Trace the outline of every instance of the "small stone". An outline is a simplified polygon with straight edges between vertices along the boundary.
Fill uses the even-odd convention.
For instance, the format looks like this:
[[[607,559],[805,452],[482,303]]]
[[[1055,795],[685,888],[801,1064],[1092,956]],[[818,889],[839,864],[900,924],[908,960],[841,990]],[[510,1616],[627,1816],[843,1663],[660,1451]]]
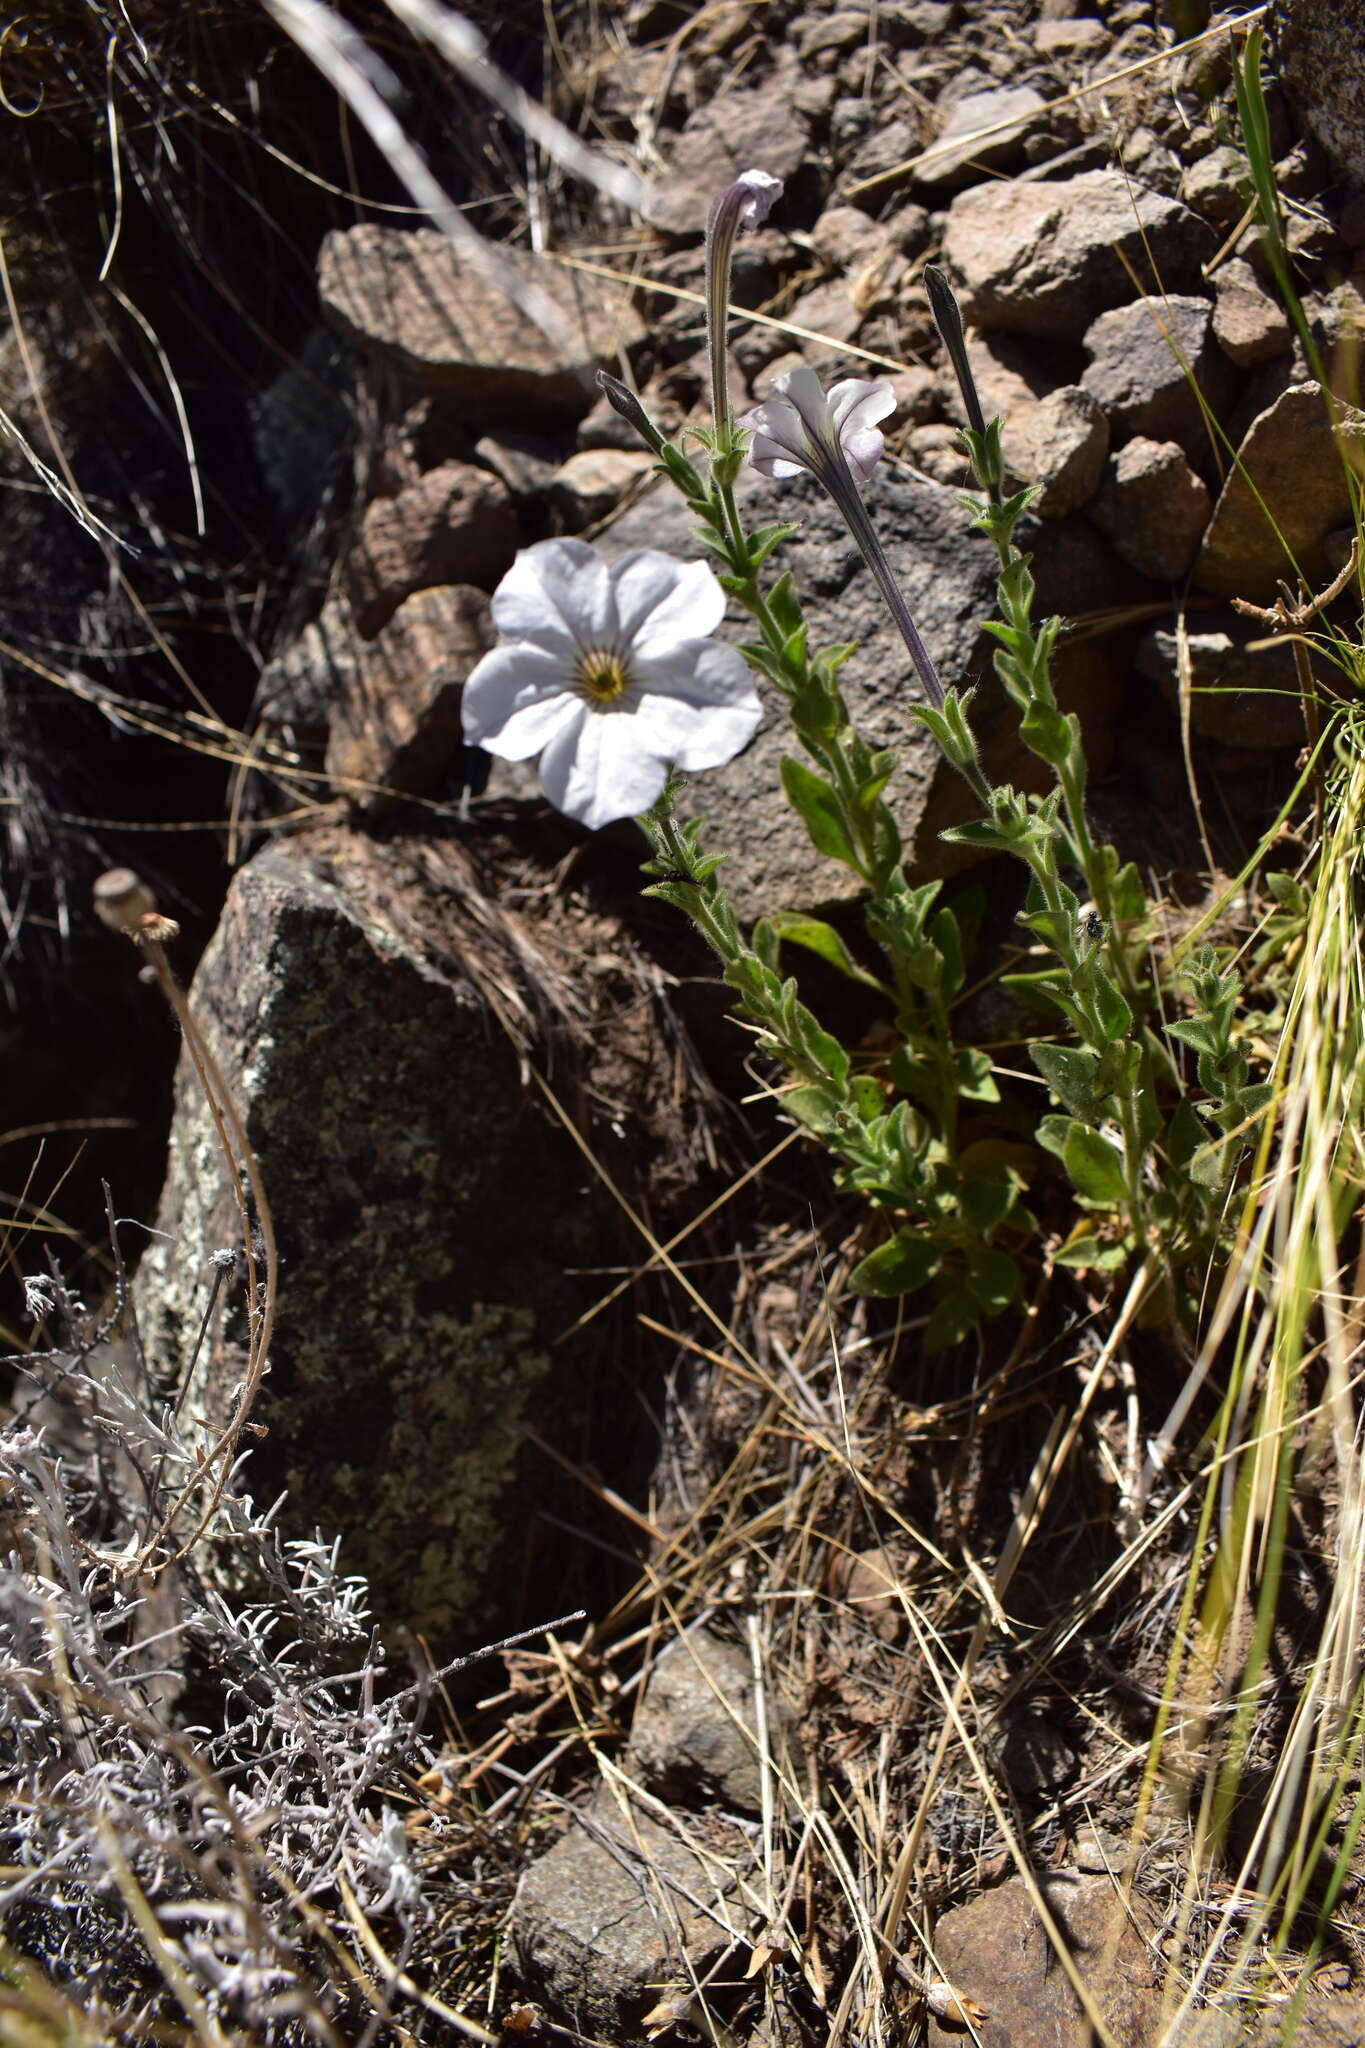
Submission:
[[[869,17],[866,10],[839,10],[831,14],[816,16],[801,23],[796,30],[796,45],[802,57],[808,57],[823,49],[843,50],[868,39]]]
[[[799,75],[795,52],[789,52],[790,63],[781,63],[760,85],[741,84],[723,89],[697,107],[671,145],[664,171],[652,187],[643,212],[651,224],[666,234],[701,238],[714,194],[746,168],[757,165],[784,182],[795,175],[807,148],[807,124],[816,117],[808,106],[795,106],[793,98]],[[829,80],[829,101],[833,99],[834,83]]]
[[[987,2016],[977,2031],[984,2048],[1081,2048],[1095,2038],[1079,2000],[1060,1966],[1023,1881],[1013,1878],[944,1915],[935,1929],[935,1962],[955,1991],[981,2005]],[[1114,2048],[1146,2048],[1155,2040],[1160,2002],[1144,1932],[1129,1918],[1132,1909],[1116,1896],[1110,1878],[1059,1873],[1039,1879],[1049,1912],[1073,1951],[1080,1972],[1105,2019]],[[927,2037],[932,2048],[962,2048],[963,2032],[929,2015]]]
[[[1222,266],[1217,275],[1217,294],[1213,317],[1213,332],[1218,343],[1230,360],[1241,367],[1254,367],[1289,349],[1294,338],[1288,317],[1276,299],[1266,290],[1250,264],[1242,259],[1234,259]]]
[[[580,451],[569,458],[555,473],[549,486],[549,499],[564,532],[573,532],[606,516],[653,467],[653,456],[643,449],[636,452],[604,449]]]
[[[1289,645],[1269,642],[1265,627],[1227,607],[1199,615],[1183,638],[1183,655],[1188,664],[1190,729],[1209,739],[1245,748],[1270,749],[1297,747],[1304,742],[1304,727],[1297,673]],[[1182,641],[1174,627],[1158,626],[1146,632],[1136,648],[1137,671],[1157,684],[1168,704],[1180,708]]]
[[[1107,50],[1111,38],[1103,23],[1090,17],[1041,19],[1034,28],[1034,46],[1040,56],[1066,56],[1071,58],[1097,56]]]
[[[366,224],[327,234],[318,261],[318,292],[324,316],[354,347],[391,363],[421,388],[446,390],[484,423],[501,412],[535,416],[582,415],[594,400],[593,370],[641,344],[644,324],[623,292],[525,253],[499,246],[497,259],[516,278],[547,296],[563,320],[563,332],[549,335],[519,311],[500,287],[458,256],[444,236],[435,230],[400,230]]]
[[[821,261],[830,269],[848,270],[882,248],[888,241],[888,230],[857,208],[844,204],[837,204],[829,207],[820,215],[810,233],[811,245]]]
[[[1259,601],[1273,597],[1279,577],[1298,572],[1316,589],[1333,573],[1328,537],[1350,520],[1351,504],[1342,460],[1320,388],[1313,382],[1289,387],[1252,423],[1224,483],[1198,561],[1195,580],[1202,590]],[[1361,416],[1348,413],[1347,426]]]
[[[1118,554],[1142,575],[1161,581],[1179,581],[1193,564],[1213,506],[1208,491],[1177,444],[1138,437],[1128,443],[1109,463],[1106,477],[1091,512],[1097,524],[1109,535]]]
[[[491,587],[512,563],[520,536],[508,490],[494,475],[465,463],[448,463],[427,473],[395,497],[374,500],[366,509],[358,538],[347,557],[342,575],[360,633],[373,638],[410,593],[440,584],[459,583]]]
[[[1169,295],[1136,302],[1101,315],[1086,333],[1084,346],[1091,360],[1081,380],[1084,389],[1103,407],[1118,438],[1136,434],[1195,450],[1207,439],[1201,400],[1218,412],[1232,388],[1231,374],[1211,343],[1211,304],[1202,297]]]
[[[970,469],[957,428],[947,423],[930,423],[914,429],[907,438],[906,454],[911,464],[936,483],[958,489],[965,488],[971,481]]]
[[[1191,210],[1221,227],[1230,227],[1244,213],[1250,197],[1246,161],[1240,152],[1227,145],[1218,145],[1188,166],[1181,179],[1181,198]]]
[[[934,187],[960,182],[963,174],[1004,165],[1016,160],[1030,121],[1046,107],[1044,96],[1031,86],[1003,86],[972,94],[958,101],[946,124],[917,167],[916,176],[921,183]]]
[[[476,443],[473,452],[478,462],[494,474],[518,504],[543,498],[561,460],[553,444],[540,437],[507,431],[486,434]]]
[[[653,1664],[632,1726],[630,1752],[633,1766],[645,1788],[672,1803],[714,1801],[739,1812],[757,1813],[762,1804],[757,1745],[754,1678],[750,1656],[741,1646],[704,1628],[694,1628],[667,1646]],[[770,1748],[780,1747],[786,1717],[781,1701],[765,1700]]]
[[[934,372],[917,364],[899,372],[887,372],[887,378],[896,400],[896,412],[890,424],[893,430],[897,424],[921,425],[934,418],[939,410],[939,384]]]
[[[511,1909],[511,1933],[527,1983],[570,2019],[580,2033],[605,2041],[638,2040],[644,2018],[672,1985],[693,1983],[748,1925],[731,1896],[753,1864],[748,1841],[738,1828],[709,1822],[701,1854],[642,1810],[621,1811],[614,1797],[604,1790],[587,1813],[574,1816],[568,1834],[535,1861],[522,1877]]]
[[[1179,292],[1199,286],[1201,264],[1214,250],[1210,228],[1172,198],[1133,184],[1118,170],[1090,170],[1067,180],[988,182],[959,193],[950,210],[944,242],[945,260],[960,281],[964,315],[980,326],[1061,339],[1079,338],[1102,312],[1132,299],[1132,273],[1146,279],[1154,265],[1166,291]]]
[[[1036,507],[1045,517],[1056,518],[1081,509],[1098,489],[1109,447],[1109,426],[1103,409],[1090,393],[1077,386],[1062,387],[1030,406],[1017,426],[1007,420],[1002,447],[1010,470],[1023,481],[1043,487]]]
[[[333,706],[325,769],[336,790],[347,796],[353,816],[371,823],[394,809],[404,795],[422,795],[437,786],[463,747],[459,704],[464,680],[495,639],[487,595],[472,588],[448,587],[419,591],[404,602],[375,639],[353,643],[349,680]]]

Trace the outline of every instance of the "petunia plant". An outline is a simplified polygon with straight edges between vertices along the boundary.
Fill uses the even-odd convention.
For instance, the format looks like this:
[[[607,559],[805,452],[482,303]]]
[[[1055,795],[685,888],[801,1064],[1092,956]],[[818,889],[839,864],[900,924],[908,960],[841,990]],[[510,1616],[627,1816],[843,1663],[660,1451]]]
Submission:
[[[693,510],[705,560],[682,564],[648,549],[609,566],[581,541],[549,540],[523,552],[493,599],[502,644],[480,662],[465,689],[466,737],[510,759],[537,755],[550,800],[589,827],[637,814],[652,850],[653,891],[692,918],[781,1076],[782,1106],[834,1156],[841,1178],[891,1225],[853,1273],[856,1289],[893,1295],[933,1286],[928,1342],[951,1343],[1018,1294],[1021,1250],[1037,1228],[1023,1197],[1052,1154],[1069,1181],[1081,1220],[1052,1250],[1053,1262],[1110,1271],[1140,1259],[1149,1278],[1204,1258],[1219,1232],[1222,1197],[1266,1098],[1234,1040],[1235,982],[1209,954],[1192,971],[1196,1013],[1163,1031],[1143,963],[1147,906],[1138,874],[1090,832],[1085,754],[1078,720],[1058,707],[1050,670],[1060,621],[1033,621],[1034,582],[1018,535],[1035,493],[1007,490],[999,421],[985,421],[953,293],[937,270],[926,273],[934,313],[961,387],[968,424],[962,436],[977,486],[961,502],[999,558],[995,675],[1019,714],[1019,736],[1053,773],[1051,792],[1031,797],[987,777],[970,727],[971,694],[940,678],[861,495],[881,456],[894,393],[884,380],[840,379],[828,389],[804,366],[779,377],[762,403],[736,420],[725,379],[730,268],[736,234],[762,221],[782,188],[755,169],[717,195],[707,229],[707,299],[713,423],[677,445],[664,438],[629,387],[602,372],[599,381]],[[896,749],[874,749],[856,729],[839,678],[855,647],[815,647],[792,577],[775,560],[794,526],[779,520],[748,530],[733,489],[744,463],[775,484],[806,472],[840,511],[908,652],[912,711],[974,794],[980,813],[947,836],[1021,861],[1028,883],[1020,918],[1039,964],[1005,980],[1055,1028],[1028,1046],[1033,1065],[1056,1105],[1020,1144],[1018,1109],[1005,1116],[989,1056],[954,1039],[953,1010],[966,984],[972,915],[942,902],[939,883],[911,886],[888,786],[899,764]],[[743,932],[700,826],[677,816],[678,777],[730,760],[750,740],[762,716],[754,673],[783,699],[796,747],[780,764],[784,790],[815,846],[857,875],[873,968],[827,923],[783,905]],[[893,1033],[889,1052],[853,1052],[811,1012],[781,956],[794,943],[883,995]],[[754,636],[739,649],[714,639],[729,596],[750,618]]]

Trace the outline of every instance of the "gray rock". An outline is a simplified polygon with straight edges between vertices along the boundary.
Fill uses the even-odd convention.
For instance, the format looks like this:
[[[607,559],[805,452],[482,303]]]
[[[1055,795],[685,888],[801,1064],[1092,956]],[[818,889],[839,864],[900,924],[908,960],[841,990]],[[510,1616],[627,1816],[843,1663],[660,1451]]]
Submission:
[[[740,1812],[757,1813],[761,1807],[754,1680],[750,1655],[742,1646],[705,1628],[694,1628],[668,1645],[654,1663],[632,1725],[630,1751],[634,1771],[646,1789],[671,1803],[716,1802]],[[786,1717],[782,1701],[764,1698],[770,1753],[781,1758]]]
[[[573,1815],[568,1832],[523,1875],[511,1910],[511,1932],[521,1970],[530,1988],[570,2019],[581,2034],[604,2041],[637,2038],[646,2013],[671,1991],[683,1991],[748,1929],[748,1917],[734,1894],[754,1864],[748,1838],[733,1824],[711,1819],[685,1839],[641,1810],[623,1809],[605,1790],[587,1812]]]
[[[1090,170],[1068,180],[987,182],[957,195],[950,210],[944,244],[945,259],[960,281],[966,317],[980,326],[1061,339],[1079,338],[1099,314],[1132,298],[1132,272],[1147,280],[1153,264],[1165,290],[1179,292],[1198,286],[1201,264],[1216,246],[1210,228],[1172,198],[1134,185],[1118,170]]]
[[[897,745],[903,762],[888,791],[909,848],[932,863],[948,853],[935,840],[955,796],[933,741],[906,715],[919,696],[908,654],[846,529],[828,499],[804,479],[777,486],[746,472],[741,481],[741,501],[750,522],[791,517],[801,529],[780,555],[808,609],[813,647],[852,639],[860,648],[840,674],[855,719],[875,745]],[[707,844],[730,853],[724,876],[742,917],[845,900],[858,893],[852,873],[814,850],[780,789],[781,756],[798,751],[781,700],[765,687],[769,715],[754,742],[735,762],[690,782],[683,808],[708,820]],[[994,602],[993,550],[968,535],[961,510],[948,493],[920,483],[892,481],[882,469],[867,488],[865,497],[922,633],[945,681],[964,685],[990,675],[989,647],[980,627]],[[691,518],[677,493],[664,487],[633,506],[601,538],[609,554],[647,545],[695,555]],[[994,681],[985,682],[974,719],[986,745],[999,740],[1001,720]],[[734,637],[748,637],[737,621]]]
[[[424,474],[394,497],[374,499],[365,509],[360,530],[343,566],[343,583],[359,631],[369,638],[378,633],[408,595],[441,584],[475,585],[491,589],[512,562],[521,537],[509,492],[496,476],[469,463],[449,462]]]
[[[1365,183],[1365,0],[1279,0],[1276,10],[1276,47],[1283,84],[1308,126],[1339,169],[1356,185]]]
[[[956,103],[943,129],[924,154],[915,172],[919,182],[930,187],[951,187],[983,169],[997,168],[1017,161],[1030,123],[1047,105],[1043,95],[1029,85],[995,87],[968,95]]]
[[[1153,440],[1176,442],[1192,455],[1208,440],[1200,396],[1217,414],[1231,392],[1232,374],[1212,343],[1210,302],[1204,297],[1169,295],[1111,310],[1096,319],[1084,338],[1090,360],[1081,384],[1104,408],[1117,439],[1137,434]]]
[[[1178,581],[1190,571],[1208,523],[1213,501],[1177,444],[1138,437],[1127,443],[1109,463],[1105,480],[1092,508],[1092,517],[1109,536],[1121,558],[1142,575],[1161,581]]]
[[[240,1481],[261,1501],[288,1492],[280,1523],[286,1535],[340,1534],[343,1568],[367,1574],[377,1615],[423,1632],[435,1654],[464,1645],[504,1599],[510,1522],[524,1545],[525,1510],[508,1497],[526,1405],[534,1393],[540,1423],[576,1390],[549,1378],[545,1345],[584,1305],[566,1270],[620,1256],[616,1225],[583,1189],[582,1160],[557,1124],[528,1097],[516,1049],[497,1016],[552,989],[557,973],[524,926],[506,937],[454,846],[381,842],[333,827],[270,844],[234,876],[217,930],[196,971],[189,999],[242,1115],[272,1203],[283,1263],[270,1369],[252,1418],[267,1429]],[[220,1151],[187,1055],[181,1057],[165,1187],[137,1280],[138,1317],[157,1382],[174,1386],[199,1348],[186,1411],[221,1425],[244,1366],[246,1316],[239,1282],[220,1287],[210,1308],[210,1254],[242,1239]],[[671,1049],[650,1081],[648,1048],[632,1034],[640,1106],[671,1070]],[[480,993],[491,975],[499,1008]],[[516,964],[527,945],[536,967]]]
[[[1273,597],[1278,579],[1298,569],[1316,589],[1339,567],[1328,538],[1351,519],[1351,505],[1342,458],[1319,386],[1309,383],[1287,388],[1251,425],[1221,491],[1194,573],[1198,586],[1217,595],[1240,596],[1256,601]]]
[[[447,391],[484,427],[497,417],[543,419],[584,414],[594,401],[593,372],[641,343],[645,329],[625,294],[608,285],[504,246],[497,253],[519,280],[547,296],[560,317],[560,332],[548,334],[518,310],[501,289],[456,255],[447,240],[436,230],[403,231],[367,224],[328,233],[319,252],[318,286],[321,309],[331,325],[362,352],[391,364],[422,389]]]
[[[1004,456],[1012,473],[1023,481],[1041,486],[1038,510],[1048,518],[1062,517],[1082,508],[1098,489],[1109,447],[1109,427],[1104,411],[1093,395],[1078,386],[1064,386],[1029,407],[1020,418],[1008,420],[1003,438]]]
[[[463,748],[460,705],[464,679],[495,640],[487,595],[470,587],[448,586],[419,592],[408,598],[373,641],[356,638],[348,672],[332,706],[324,765],[335,790],[348,797],[353,815],[373,822],[394,809],[403,795],[421,795],[435,789]],[[328,617],[307,629],[319,663],[332,661],[346,623],[335,607]]]
[[[1288,645],[1266,645],[1266,628],[1229,608],[1199,614],[1185,640],[1189,666],[1191,727],[1196,733],[1225,743],[1250,748],[1289,748],[1303,744],[1304,726],[1297,675]],[[1156,627],[1142,636],[1135,657],[1139,672],[1158,684],[1167,701],[1177,708],[1180,700],[1180,640],[1174,628]]]
[[[1288,351],[1293,341],[1293,331],[1287,315],[1275,297],[1263,285],[1250,263],[1237,257],[1219,268],[1213,319],[1213,335],[1224,352],[1238,367],[1255,367]]]
[[[346,693],[354,689],[363,646],[345,601],[334,598],[327,603],[318,619],[306,626],[262,671],[253,708],[257,718],[311,739],[324,738],[334,709]]]

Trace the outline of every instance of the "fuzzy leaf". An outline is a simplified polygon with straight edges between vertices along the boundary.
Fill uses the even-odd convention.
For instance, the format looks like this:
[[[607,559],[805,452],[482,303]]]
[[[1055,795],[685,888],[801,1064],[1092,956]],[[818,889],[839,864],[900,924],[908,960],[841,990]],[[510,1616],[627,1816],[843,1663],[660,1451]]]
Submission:
[[[1073,1122],[1065,1140],[1062,1156],[1068,1175],[1078,1196],[1085,1202],[1107,1207],[1121,1206],[1126,1201],[1127,1191],[1121,1161],[1113,1146],[1098,1132],[1079,1122]]]
[[[792,757],[783,757],[780,766],[782,782],[789,801],[802,819],[813,844],[818,851],[856,868],[856,857],[843,823],[835,793],[828,781]]]
[[[940,1254],[930,1238],[900,1233],[860,1261],[850,1276],[848,1284],[854,1294],[885,1296],[899,1296],[914,1292],[926,1284],[940,1265]]]
[[[850,979],[889,995],[891,991],[874,975],[865,969],[853,958],[842,936],[827,922],[795,912],[781,911],[766,921],[780,942],[794,943],[817,955]]]
[[[1066,1109],[1084,1122],[1095,1123],[1102,1119],[1103,1103],[1095,1088],[1100,1064],[1098,1056],[1087,1048],[1031,1043],[1028,1048],[1030,1056],[1049,1087]]]

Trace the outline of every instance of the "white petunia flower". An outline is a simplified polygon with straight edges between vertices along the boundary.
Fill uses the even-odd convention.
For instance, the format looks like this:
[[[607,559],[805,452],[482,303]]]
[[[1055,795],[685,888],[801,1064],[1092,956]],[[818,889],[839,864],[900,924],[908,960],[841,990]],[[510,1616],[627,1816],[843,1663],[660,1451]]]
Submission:
[[[743,658],[735,648],[710,638],[725,614],[725,594],[705,562],[682,563],[659,550],[638,550],[609,565],[588,543],[561,537],[522,550],[492,598],[492,613],[503,643],[481,659],[464,685],[462,713],[465,739],[504,759],[539,757],[542,786],[553,805],[591,829],[645,811],[658,799],[671,766],[692,772],[725,764],[747,744],[761,721],[761,706]]]
[[[834,384],[826,395],[814,370],[802,366],[774,380],[773,395],[738,421],[753,434],[748,456],[750,465],[764,475],[781,479],[807,469],[829,488],[830,475],[844,463],[860,482],[866,482],[884,450],[884,437],[875,424],[895,411],[895,397],[887,380],[844,379]]]

